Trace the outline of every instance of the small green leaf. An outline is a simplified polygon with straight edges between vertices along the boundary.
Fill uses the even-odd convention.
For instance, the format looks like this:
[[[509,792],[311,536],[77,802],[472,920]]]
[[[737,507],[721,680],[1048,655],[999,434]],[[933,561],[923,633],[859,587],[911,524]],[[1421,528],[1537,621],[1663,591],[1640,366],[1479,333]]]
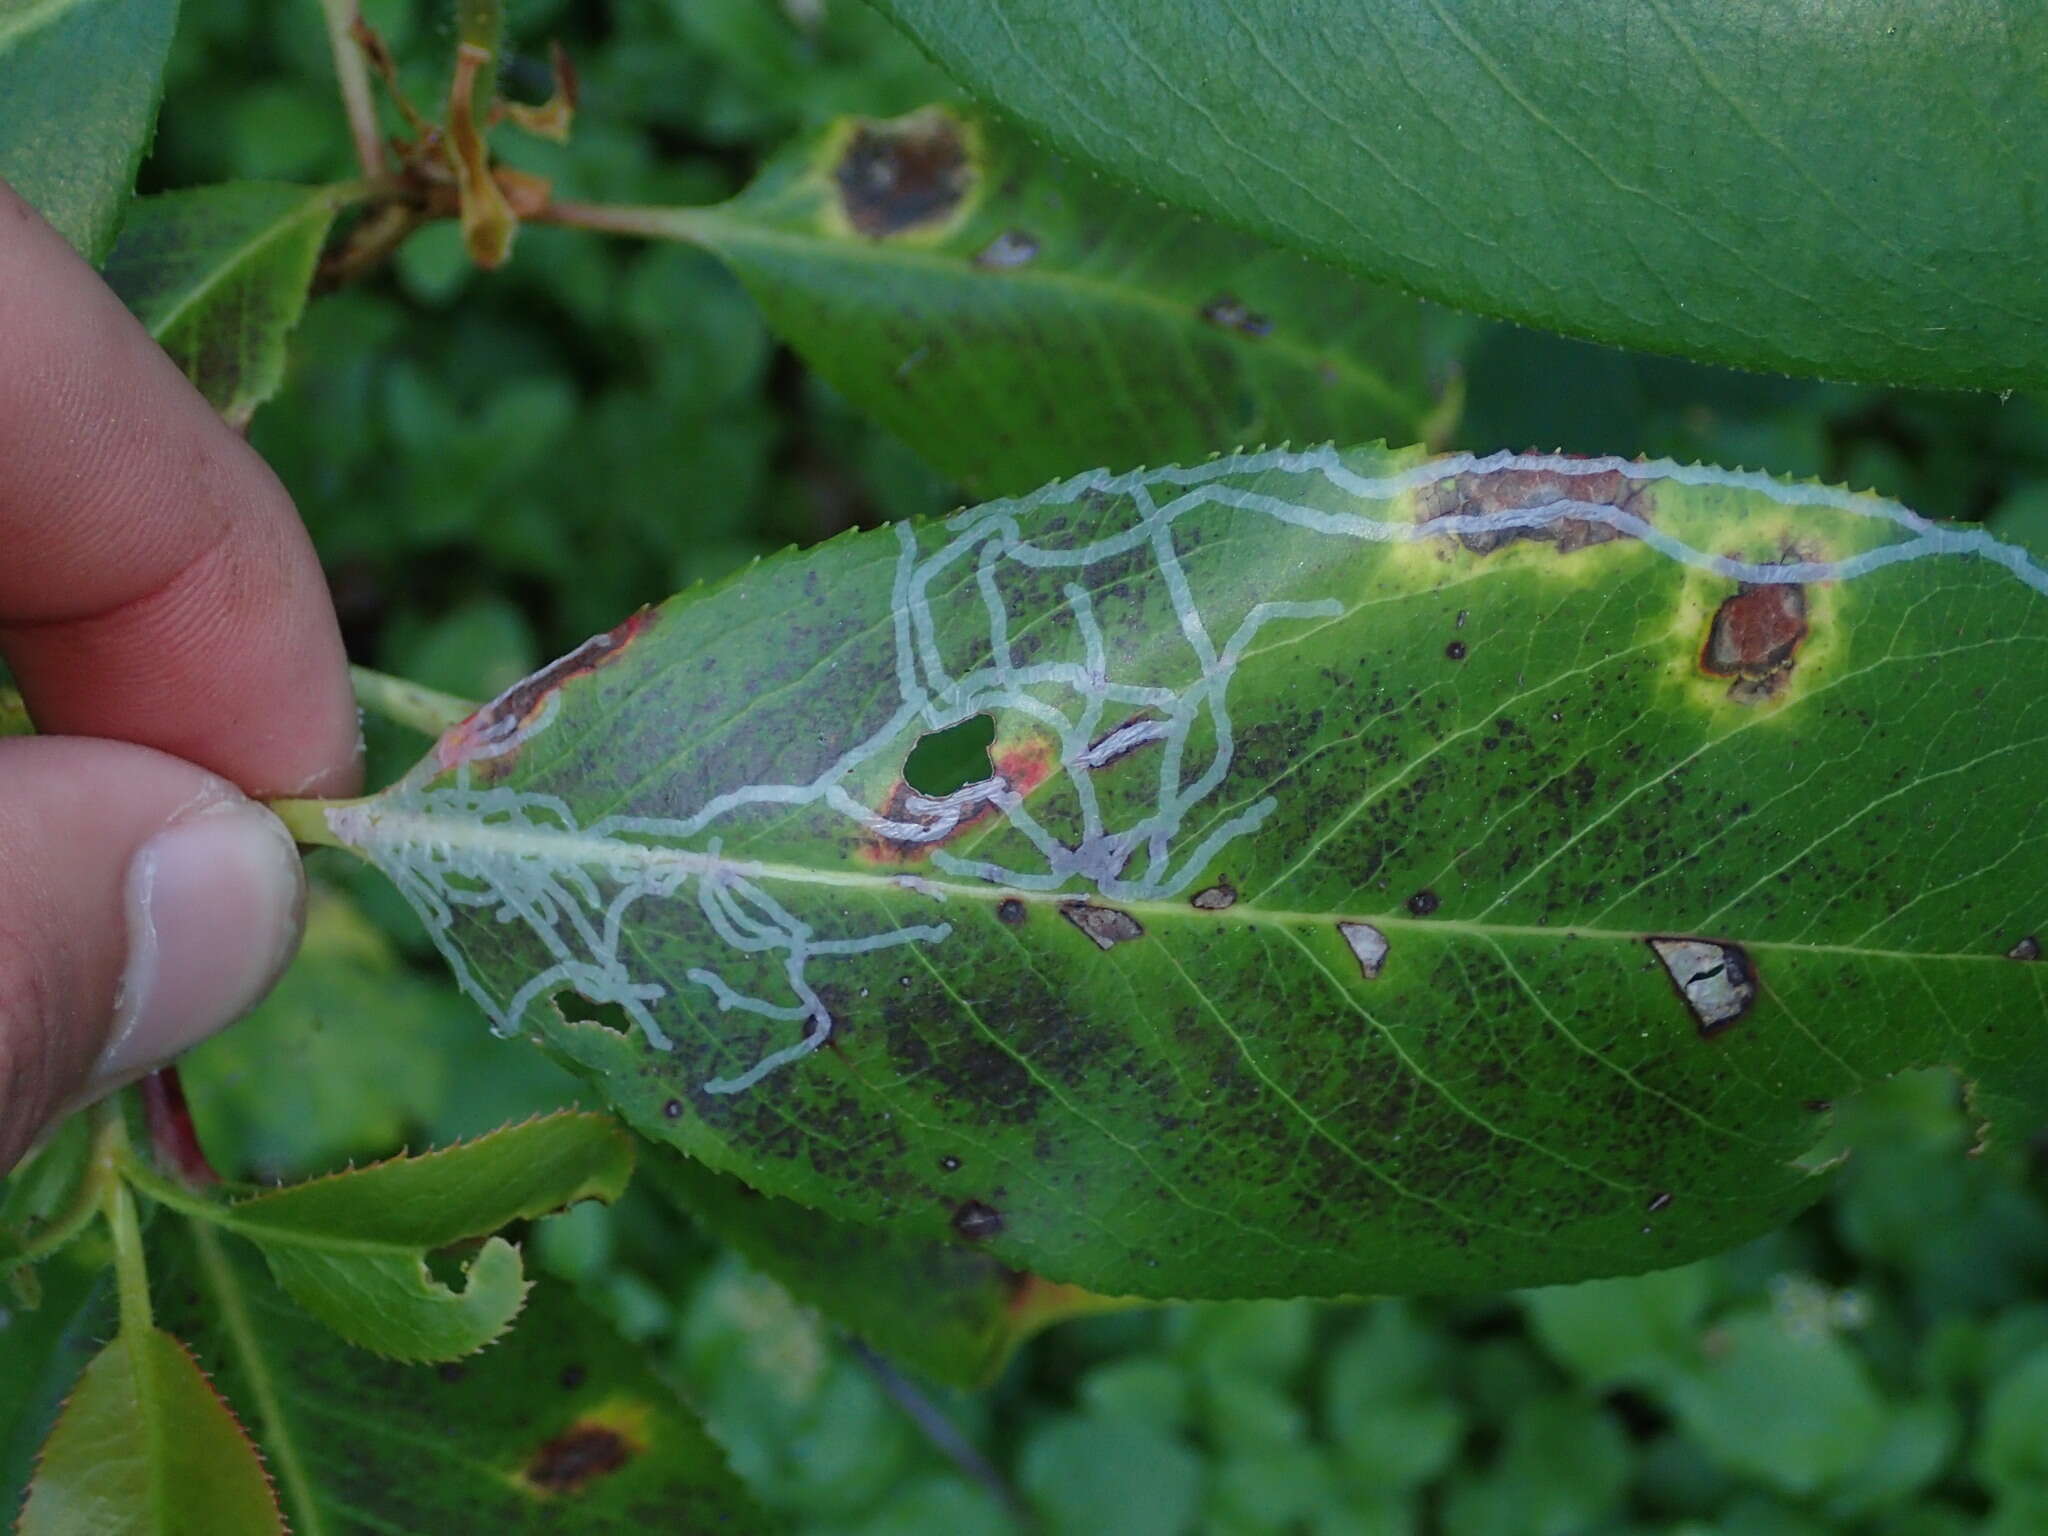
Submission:
[[[100,262],[112,243],[152,129],[177,11],[177,0],[0,0],[0,175],[91,261]]]
[[[302,1307],[352,1343],[395,1360],[411,1362],[454,1360],[474,1353],[499,1339],[516,1319],[529,1290],[518,1250],[502,1238],[492,1237],[463,1269],[460,1289],[439,1282],[420,1253],[337,1252],[310,1246],[264,1243],[264,1252],[276,1280]]]
[[[775,1197],[1106,1294],[1193,1297],[1488,1288],[1670,1267],[1775,1226],[1827,1188],[1812,1165],[1833,1101],[1907,1067],[1954,1066],[1985,1134],[2020,1145],[2048,1106],[2040,851],[2048,835],[2048,571],[1976,528],[1935,525],[1877,497],[1666,461],[1316,449],[1118,475],[1098,471],[940,521],[848,536],[630,618],[452,728],[399,784],[362,802],[285,804],[301,834],[354,847],[395,879],[501,1034],[527,1033],[598,1083],[635,1128]],[[983,777],[947,797],[905,778],[919,739],[992,720]]]
[[[427,1266],[429,1252],[586,1199],[616,1200],[631,1176],[632,1138],[606,1117],[565,1112],[492,1133],[473,1142],[336,1174],[211,1209],[188,1202],[182,1207],[261,1246],[279,1283],[308,1310],[353,1342],[398,1360],[443,1360],[472,1353],[499,1337],[517,1314],[527,1291],[517,1250],[500,1238],[489,1239],[466,1268],[461,1292],[442,1283]]]
[[[1590,0],[1534,10],[1522,0],[1320,6],[1309,24],[1294,0],[878,0],[878,4],[971,92],[1063,152],[1156,196],[1445,303],[1591,339],[1772,371],[1951,388],[2036,388],[2048,380],[2048,264],[2040,261],[2048,207],[2048,100],[2039,72],[2048,51],[2048,11],[2036,5],[1840,0],[1790,7],[1711,0]]]
[[[608,1116],[564,1111],[498,1130],[475,1140],[332,1175],[234,1202],[225,1225],[264,1247],[302,1242],[318,1247],[345,1235],[353,1247],[437,1248],[587,1199],[614,1200],[623,1192],[633,1169],[634,1141]]]
[[[1062,1320],[1129,1304],[1006,1268],[990,1255],[957,1245],[906,1237],[887,1228],[856,1225],[750,1188],[666,1148],[653,1148],[644,1163],[646,1178],[716,1235],[798,1298],[893,1359],[933,1379],[965,1387],[984,1386],[994,1379],[1023,1339]]]
[[[1185,461],[1248,444],[1330,438],[1414,440],[1449,424],[1423,380],[1423,309],[1408,297],[1371,288],[1215,225],[1165,210],[1048,155],[1000,124],[935,107],[889,122],[846,118],[786,154],[743,194],[725,205],[659,214],[671,232],[699,241],[731,263],[776,329],[828,381],[941,470],[980,494],[1023,491],[1087,464]]]
[[[295,1533],[375,1531],[387,1536],[442,1536],[471,1531],[517,1536],[607,1536],[624,1531],[674,1530],[748,1536],[771,1529],[692,1414],[605,1322],[557,1284],[536,1287],[519,1328],[490,1350],[458,1365],[400,1365],[354,1350],[329,1333],[275,1283],[253,1250],[202,1225],[165,1221],[151,1236],[165,1320],[192,1340],[195,1353],[242,1410],[277,1479],[279,1497]]]
[[[75,1114],[58,1127],[31,1156],[0,1183],[0,1278],[56,1251],[82,1232],[97,1213],[98,1189],[94,1159],[93,1114]]]
[[[159,1327],[125,1328],[86,1367],[46,1443],[21,1514],[18,1536],[255,1536],[287,1530],[263,1464],[241,1425],[182,1343]]]
[[[109,283],[226,420],[240,429],[283,382],[287,338],[303,313],[314,266],[338,205],[331,190],[247,181],[136,199],[105,268]]]

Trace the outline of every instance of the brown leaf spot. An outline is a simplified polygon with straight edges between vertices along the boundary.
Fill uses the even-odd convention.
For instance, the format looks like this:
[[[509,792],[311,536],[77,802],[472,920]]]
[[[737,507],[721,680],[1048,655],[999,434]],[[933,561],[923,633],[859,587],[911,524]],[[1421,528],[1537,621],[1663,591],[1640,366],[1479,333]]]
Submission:
[[[1142,937],[1145,931],[1136,918],[1120,909],[1076,901],[1063,904],[1060,909],[1063,916],[1092,940],[1100,949],[1107,951],[1117,944]]]
[[[2041,960],[2043,952],[2043,946],[2038,936],[2028,935],[2019,940],[2007,953],[2008,958],[2019,961],[2030,962]]]
[[[887,122],[864,121],[857,125],[833,172],[845,218],[857,233],[879,240],[942,222],[959,207],[973,183],[974,172],[959,122],[943,111],[927,110]]]
[[[1001,922],[1013,926],[1020,925],[1027,920],[1028,910],[1021,900],[1013,897],[1004,899],[997,905],[996,914]]]
[[[954,1230],[962,1237],[971,1241],[984,1241],[999,1235],[1004,1230],[1004,1221],[999,1211],[982,1202],[969,1200],[958,1207],[951,1221]]]
[[[1425,917],[1435,912],[1440,904],[1440,899],[1433,889],[1425,888],[1416,892],[1407,899],[1406,904],[1407,910],[1415,917]]]
[[[1362,973],[1369,980],[1376,980],[1381,974],[1390,946],[1384,932],[1371,924],[1356,922],[1339,922],[1338,930],[1358,962]]]
[[[1613,470],[1579,475],[1553,469],[1509,468],[1490,471],[1469,471],[1429,485],[1418,493],[1417,522],[1426,523],[1450,516],[1477,517],[1512,511],[1539,509],[1562,501],[1609,507],[1649,522],[1654,502],[1648,484]],[[1527,525],[1465,531],[1456,537],[1471,552],[1483,555],[1520,541],[1551,543],[1564,554],[1629,536],[1620,530],[1596,519],[1561,515]]]
[[[657,611],[646,606],[607,633],[592,637],[573,651],[516,684],[488,704],[441,735],[433,750],[437,765],[446,772],[468,762],[485,781],[502,775],[512,765],[523,737],[541,715],[549,699],[571,681],[616,661],[652,624]]]
[[[1040,243],[1034,235],[1021,229],[1009,229],[996,236],[972,258],[974,266],[987,270],[1011,270],[1028,264],[1036,258],[1040,250]]]
[[[1681,937],[1651,937],[1647,941],[1693,1015],[1703,1039],[1718,1034],[1742,1018],[1752,1006],[1757,992],[1754,968],[1746,952],[1739,945],[1704,939]]]
[[[583,1420],[539,1446],[524,1469],[524,1481],[537,1491],[550,1496],[578,1494],[596,1480],[621,1470],[638,1450],[620,1431],[603,1424]]]
[[[1251,309],[1234,296],[1226,293],[1218,295],[1203,306],[1199,312],[1202,319],[1212,325],[1253,338],[1264,337],[1272,332],[1272,323],[1268,317]]]
[[[1225,910],[1233,906],[1239,897],[1236,889],[1227,881],[1221,881],[1196,893],[1191,899],[1191,905],[1198,910],[1209,911]]]
[[[1768,698],[1781,691],[1793,669],[1796,649],[1808,632],[1805,590],[1795,583],[1742,584],[1736,593],[1723,601],[1715,613],[1700,658],[1701,669],[1709,675],[1734,678],[1727,697],[1737,702],[1749,703]]]
[[[1448,659],[1454,661],[1462,661],[1468,654],[1468,649],[1462,641],[1453,640],[1446,645],[1445,654]]]

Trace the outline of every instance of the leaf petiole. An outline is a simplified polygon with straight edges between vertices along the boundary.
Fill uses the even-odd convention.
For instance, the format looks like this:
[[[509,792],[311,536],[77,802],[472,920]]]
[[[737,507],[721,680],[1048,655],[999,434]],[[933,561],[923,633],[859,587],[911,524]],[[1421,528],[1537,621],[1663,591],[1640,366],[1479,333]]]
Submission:
[[[437,736],[476,711],[476,703],[364,667],[351,666],[350,674],[357,702],[363,710],[427,735]]]

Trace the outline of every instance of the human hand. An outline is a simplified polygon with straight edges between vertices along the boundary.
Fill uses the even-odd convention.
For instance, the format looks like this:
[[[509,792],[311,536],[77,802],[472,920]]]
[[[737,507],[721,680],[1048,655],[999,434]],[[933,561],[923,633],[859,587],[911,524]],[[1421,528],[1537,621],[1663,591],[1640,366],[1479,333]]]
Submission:
[[[334,614],[313,550],[283,487],[62,239],[0,182],[0,647],[42,736],[0,741],[0,1174],[56,1114],[162,1063],[248,1009],[269,989],[297,943],[303,907],[300,860],[282,824],[246,796],[349,793],[357,777],[358,726]]]

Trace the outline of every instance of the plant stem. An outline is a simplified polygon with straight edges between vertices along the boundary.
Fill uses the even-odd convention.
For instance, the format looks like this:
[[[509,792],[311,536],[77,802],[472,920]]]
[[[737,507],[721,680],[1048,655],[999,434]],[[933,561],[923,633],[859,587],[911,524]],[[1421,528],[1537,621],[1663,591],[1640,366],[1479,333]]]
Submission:
[[[123,1177],[112,1177],[104,1186],[102,1206],[112,1237],[122,1333],[140,1332],[154,1326],[142,1236],[133,1195]]]
[[[618,234],[699,244],[702,209],[596,204],[558,201],[529,216],[530,222],[555,224]]]
[[[915,1384],[894,1367],[889,1360],[857,1338],[846,1339],[851,1354],[930,1444],[964,1475],[988,1491],[1020,1525],[1026,1517],[1025,1507],[1017,1494],[953,1421]]]
[[[435,737],[475,712],[478,704],[357,665],[349,669],[359,707],[393,722]]]
[[[377,177],[388,168],[367,66],[351,32],[359,14],[357,0],[321,0],[339,87],[357,157],[366,176]]]
[[[504,25],[504,0],[457,0],[457,43],[473,45],[496,55],[501,47]]]

